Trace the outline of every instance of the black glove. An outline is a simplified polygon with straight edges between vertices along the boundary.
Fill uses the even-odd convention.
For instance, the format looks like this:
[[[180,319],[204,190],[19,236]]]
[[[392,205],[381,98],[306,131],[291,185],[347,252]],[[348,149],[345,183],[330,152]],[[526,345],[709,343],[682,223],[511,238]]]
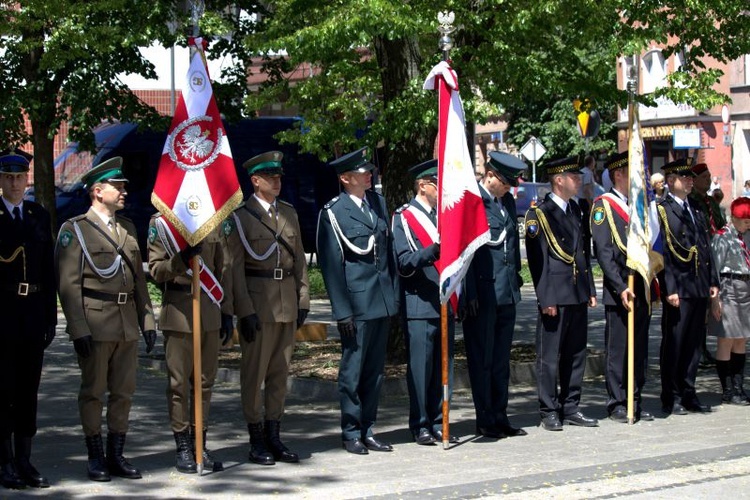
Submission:
[[[222,345],[227,345],[232,337],[234,326],[233,316],[228,314],[221,314],[221,327],[219,331],[219,335],[222,343]]]
[[[156,342],[157,335],[155,330],[147,330],[142,333],[142,335],[146,344],[146,354],[150,353],[153,349]]]
[[[356,335],[356,324],[353,318],[348,318],[337,323],[337,328],[341,337],[352,337]]]
[[[55,337],[56,333],[56,325],[50,325],[44,337],[44,349],[46,349],[51,343]]]
[[[479,309],[479,303],[478,299],[472,299],[467,302],[466,309],[466,313],[467,317],[475,317],[478,315]]]
[[[524,285],[524,281],[522,275],[519,273],[517,273],[517,280],[519,288],[523,286]]]
[[[261,328],[260,322],[257,314],[253,313],[240,319],[240,332],[244,339],[249,343],[253,342],[256,338],[256,334]]]
[[[74,339],[74,348],[77,354],[84,359],[89,357],[93,350],[93,339],[91,335],[87,335],[82,337]]]
[[[297,321],[297,328],[299,328],[304,324],[310,310],[306,309],[300,309],[298,310]]]
[[[433,243],[426,248],[430,253],[431,251],[432,259],[433,260],[438,260],[440,257],[440,243]]]
[[[190,261],[193,256],[201,254],[202,247],[200,244],[195,246],[191,246],[189,245],[179,252],[180,258],[186,267],[190,267]]]

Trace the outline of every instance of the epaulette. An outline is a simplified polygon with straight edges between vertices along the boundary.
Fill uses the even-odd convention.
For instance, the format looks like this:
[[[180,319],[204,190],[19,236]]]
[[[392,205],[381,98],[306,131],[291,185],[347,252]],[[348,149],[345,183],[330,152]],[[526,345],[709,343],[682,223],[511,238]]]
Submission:
[[[724,226],[726,227],[720,228],[722,229],[717,230],[715,234],[718,235],[722,235],[727,233],[728,227]]]
[[[400,214],[401,213],[409,207],[410,205],[407,203],[396,209],[394,213],[396,214]]]
[[[155,212],[157,213],[152,214],[151,219],[155,219],[160,217],[162,214],[159,212]]]
[[[327,203],[325,204],[323,208],[326,209],[328,209],[332,207],[335,203],[339,201],[339,196],[336,196]]]
[[[665,196],[658,200],[656,200],[656,203],[657,205],[661,205],[665,204],[670,197],[666,196]]]
[[[294,208],[294,206],[290,203],[288,202],[277,198],[277,203],[280,203],[289,207]]]

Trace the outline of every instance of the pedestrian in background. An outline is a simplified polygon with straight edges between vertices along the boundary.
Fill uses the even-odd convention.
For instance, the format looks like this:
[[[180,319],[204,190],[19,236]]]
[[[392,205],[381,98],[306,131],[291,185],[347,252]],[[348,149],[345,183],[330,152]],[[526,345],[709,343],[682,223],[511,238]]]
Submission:
[[[55,265],[60,301],[67,323],[67,331],[73,341],[81,376],[78,404],[88,453],[88,477],[94,481],[110,481],[111,475],[140,480],[141,472],[127,461],[123,455],[132,398],[135,391],[139,332],[143,335],[148,353],[152,350],[156,340],[155,321],[149,296],[135,227],[131,221],[123,217],[116,217],[116,212],[124,208],[127,182],[121,170],[122,158],[114,157],[92,168],[82,179],[90,194],[91,206],[87,213],[68,220],[61,226],[55,250]],[[107,425],[108,431],[105,457],[101,433],[102,414],[107,390]]]
[[[3,320],[0,347],[0,482],[5,488],[18,489],[28,486],[43,488],[49,487],[49,482],[30,462],[32,441],[37,431],[37,398],[45,350],[54,339],[57,320],[56,292],[53,263],[53,240],[49,214],[41,205],[23,199],[28,177],[30,156],[18,151],[0,153],[0,189],[3,193],[0,208],[0,316]]]
[[[368,148],[362,148],[339,158],[331,163],[338,173],[343,192],[325,205],[319,215],[317,239],[318,257],[342,344],[342,357],[340,362],[338,383],[341,408],[341,423],[343,446],[350,453],[364,455],[371,451],[393,451],[391,445],[376,438],[373,430],[376,420],[379,394],[384,378],[384,367],[390,318],[399,312],[397,271],[387,209],[384,198],[370,189],[374,165],[369,162]]]
[[[739,405],[749,405],[750,400],[744,389],[744,371],[746,359],[746,342],[750,334],[750,315],[748,311],[750,303],[750,226],[750,198],[741,197],[734,200],[731,205],[731,223],[718,231],[710,243],[720,280],[719,295],[711,299],[711,316],[709,320],[709,334],[717,336],[716,367],[722,389],[722,402]]]

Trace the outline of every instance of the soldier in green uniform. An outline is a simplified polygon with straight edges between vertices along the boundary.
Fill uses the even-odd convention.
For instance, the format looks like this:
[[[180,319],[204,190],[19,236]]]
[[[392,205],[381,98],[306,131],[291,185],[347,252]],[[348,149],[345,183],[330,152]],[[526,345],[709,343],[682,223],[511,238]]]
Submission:
[[[250,436],[249,461],[263,465],[273,465],[277,462],[299,462],[298,455],[287,448],[280,439],[280,421],[284,411],[288,375],[294,343],[294,333],[304,322],[309,311],[309,299],[307,269],[297,213],[291,205],[277,198],[281,189],[282,164],[283,154],[277,151],[270,151],[247,160],[243,165],[251,177],[254,193],[227,221],[227,242],[232,259],[233,285],[233,310],[239,319],[242,352],[241,377],[242,405]]]
[[[88,452],[88,477],[95,481],[110,481],[110,475],[133,479],[141,478],[140,472],[122,456],[128,425],[128,418],[136,381],[137,353],[139,332],[143,335],[149,353],[156,340],[155,323],[134,226],[130,220],[116,216],[116,212],[124,207],[127,181],[121,172],[122,158],[114,157],[93,168],[82,179],[89,191],[92,204],[87,213],[68,220],[61,226],[55,250],[55,266],[60,300],[67,322],[67,331],[73,341],[81,373],[81,384],[78,399],[80,415]],[[109,395],[106,401],[108,434],[105,458],[101,434],[102,411],[107,390]]]
[[[193,309],[190,264],[192,258],[199,255],[202,278],[214,286],[202,285],[200,304],[201,360],[202,371],[201,376],[202,406],[204,427],[202,431],[203,447],[202,464],[206,469],[216,471],[224,470],[222,463],[213,459],[205,445],[206,433],[212,390],[217,371],[220,336],[224,345],[229,341],[233,328],[230,321],[222,325],[221,300],[231,283],[231,275],[225,267],[229,260],[220,227],[214,230],[196,246],[186,246],[179,251],[172,228],[160,214],[155,214],[150,221],[148,242],[149,270],[154,280],[163,286],[162,308],[159,318],[159,326],[164,336],[165,355],[168,375],[167,400],[171,426],[176,444],[176,469],[183,473],[197,473],[197,468],[193,445],[196,433],[192,400],[193,390]]]

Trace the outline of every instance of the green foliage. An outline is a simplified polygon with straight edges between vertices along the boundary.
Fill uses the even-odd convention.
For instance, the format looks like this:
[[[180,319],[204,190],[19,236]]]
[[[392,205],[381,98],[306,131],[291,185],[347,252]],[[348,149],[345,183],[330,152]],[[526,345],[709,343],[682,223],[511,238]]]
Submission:
[[[155,282],[148,280],[147,285],[148,291],[151,302],[154,307],[161,306],[163,293],[159,286]]]
[[[327,293],[320,268],[316,265],[308,266],[309,294],[311,298],[327,298]]]

